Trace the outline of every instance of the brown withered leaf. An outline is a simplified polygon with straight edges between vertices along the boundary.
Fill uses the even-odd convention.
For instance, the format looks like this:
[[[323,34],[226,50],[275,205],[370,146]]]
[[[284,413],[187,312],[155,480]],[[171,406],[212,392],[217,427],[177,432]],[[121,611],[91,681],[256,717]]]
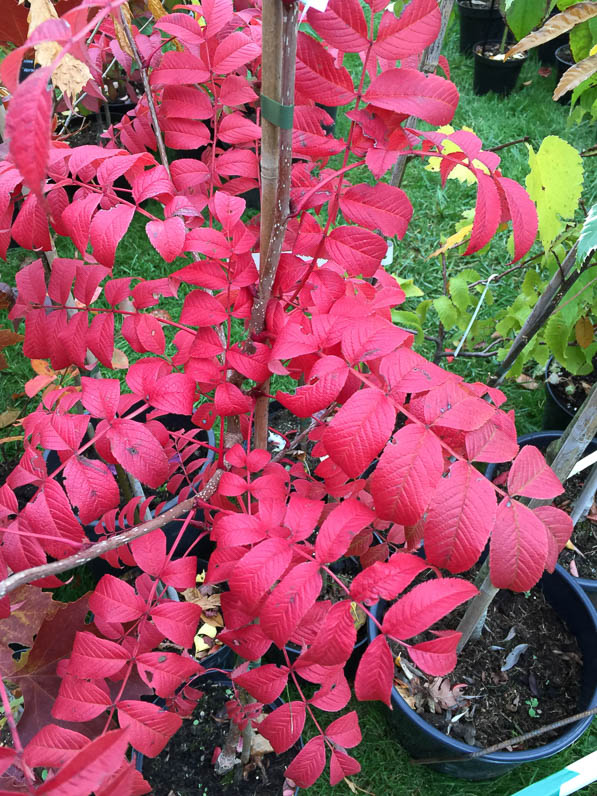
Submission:
[[[21,342],[24,338],[24,336],[8,329],[0,328],[0,350],[8,346],[16,344],[17,342]]]
[[[182,592],[183,597],[188,602],[194,603],[200,606],[204,612],[219,612],[220,608],[220,599],[221,595],[219,593],[215,594],[207,595],[202,594],[198,588],[190,588]]]
[[[72,98],[76,97],[92,77],[88,66],[68,52],[52,72],[52,81],[54,85]],[[41,24],[48,19],[59,17],[51,0],[31,0],[28,18],[29,26],[28,36]],[[42,42],[34,47],[36,62],[42,66],[49,66],[61,51],[62,47],[55,41]]]
[[[112,15],[116,36],[119,44],[123,51],[133,58],[135,57],[120,19],[120,14],[118,13]],[[128,3],[124,3],[120,8],[121,9],[125,20],[130,29],[132,19],[130,10]]]
[[[156,21],[160,19],[160,18],[168,13],[163,7],[160,0],[147,0],[147,5],[148,9],[153,16]]]
[[[516,382],[521,386],[526,389],[531,390],[535,390],[539,388],[540,384],[535,380],[531,377],[523,373],[516,378]]]
[[[586,58],[566,70],[556,87],[552,99],[557,100],[569,91],[575,88],[597,71],[597,54]]]
[[[579,318],[575,326],[575,334],[576,340],[580,347],[584,349],[588,347],[594,340],[594,331],[592,321],[586,316]]]
[[[33,645],[33,641],[46,617],[52,601],[52,596],[50,592],[44,592],[36,587],[25,585],[17,590],[11,597],[11,615],[0,623],[0,669],[4,677],[9,678],[19,667],[24,661],[18,662],[12,657],[13,651],[8,645],[12,643],[17,643],[26,647]]]
[[[509,58],[516,54],[538,46],[557,37],[573,28],[574,26],[597,16],[597,2],[582,2],[550,18],[542,28],[527,35],[505,53],[505,59]]]

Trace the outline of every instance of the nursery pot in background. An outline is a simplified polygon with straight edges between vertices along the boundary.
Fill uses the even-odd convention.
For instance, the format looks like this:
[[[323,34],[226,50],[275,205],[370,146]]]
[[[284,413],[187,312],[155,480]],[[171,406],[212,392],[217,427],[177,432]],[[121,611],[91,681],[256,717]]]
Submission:
[[[527,445],[532,445],[536,447],[544,453],[550,444],[562,436],[563,431],[541,431],[519,436],[518,443],[521,447]],[[597,608],[597,580],[579,577],[573,577],[573,581],[586,593],[593,604]],[[486,477],[491,480],[495,477],[497,464],[490,464],[487,468],[485,472]],[[587,455],[597,450],[597,439],[594,439],[585,450],[584,455]],[[574,541],[574,534],[572,538]]]
[[[388,713],[398,741],[415,759],[440,758],[463,758],[458,762],[435,763],[430,766],[435,770],[456,778],[474,781],[486,780],[496,778],[525,763],[530,763],[547,758],[560,752],[576,741],[589,728],[592,717],[580,720],[564,728],[561,736],[541,747],[522,751],[498,752],[473,759],[467,757],[472,753],[478,751],[478,747],[471,746],[441,732],[413,710],[393,686],[391,698],[393,710]],[[595,667],[597,652],[597,611],[574,578],[558,565],[554,573],[544,575],[539,584],[547,600],[576,637],[583,656],[583,666],[580,701],[578,705],[570,705],[570,714],[597,707],[597,671]],[[377,620],[381,621],[388,604],[381,600],[371,610]],[[380,632],[371,617],[368,621],[368,634],[371,642]],[[496,737],[497,742],[505,739]]]
[[[460,28],[460,40],[459,49],[461,53],[472,54],[475,43],[501,39],[505,28],[504,22],[498,7],[498,0],[461,0],[457,0]]]
[[[556,61],[558,82],[569,68],[573,66],[575,62],[568,44],[564,44],[555,50],[555,57]],[[571,100],[572,92],[568,91],[556,101],[562,105],[570,104]]]
[[[514,89],[524,62],[527,58],[527,54],[522,53],[504,61],[500,41],[490,41],[486,43],[481,41],[474,45],[474,67],[473,90],[476,95],[483,95],[489,92],[493,92],[505,96],[510,94]]]
[[[572,402],[563,400],[550,381],[551,370],[553,365],[553,356],[548,361],[545,370],[545,402],[543,420],[543,429],[548,430],[562,430],[566,428],[573,417],[579,406],[575,406]]]

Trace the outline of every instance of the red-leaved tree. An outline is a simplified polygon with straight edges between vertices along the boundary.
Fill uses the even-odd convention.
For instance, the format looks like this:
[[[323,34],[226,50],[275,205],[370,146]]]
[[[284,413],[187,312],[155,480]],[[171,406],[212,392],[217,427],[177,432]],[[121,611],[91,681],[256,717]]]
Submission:
[[[528,446],[518,453],[513,413],[502,410],[503,392],[446,372],[412,350],[413,335],[391,323],[391,310],[406,298],[395,278],[381,266],[389,239],[404,237],[413,211],[406,193],[382,180],[400,155],[440,158],[442,182],[457,164],[476,177],[477,197],[469,254],[487,245],[500,225],[510,221],[518,260],[536,238],[536,211],[523,188],[499,172],[499,159],[472,132],[436,133],[403,127],[410,115],[436,126],[451,122],[459,97],[448,77],[418,71],[419,54],[438,36],[441,18],[435,0],[412,0],[397,18],[383,0],[330,0],[325,13],[310,9],[306,18],[317,37],[298,29],[298,3],[267,0],[259,1],[206,0],[157,18],[151,32],[140,32],[117,0],[84,0],[77,8],[43,22],[2,63],[1,78],[12,93],[6,128],[10,148],[0,166],[0,254],[5,257],[10,238],[41,256],[16,274],[18,294],[9,317],[24,324],[23,353],[52,367],[26,385],[31,396],[47,385],[35,410],[22,420],[26,451],[0,491],[0,652],[3,678],[23,692],[25,712],[13,730],[14,749],[1,749],[0,768],[22,792],[68,796],[147,793],[148,786],[126,757],[128,747],[156,756],[190,713],[199,694],[183,686],[203,668],[187,653],[156,651],[164,639],[190,649],[202,611],[194,604],[170,599],[171,591],[195,587],[196,563],[192,548],[178,558],[177,542],[190,527],[215,542],[206,581],[224,584],[222,641],[245,661],[232,672],[232,682],[266,705],[293,684],[298,698],[271,713],[258,728],[278,753],[294,745],[309,718],[317,728],[286,772],[301,787],[313,784],[329,759],[332,784],[360,769],[347,750],[361,741],[356,712],[343,712],[351,695],[343,668],[355,645],[354,601],[366,612],[380,598],[394,602],[359,666],[353,687],[358,699],[389,702],[394,671],[390,637],[427,673],[441,676],[454,668],[459,632],[439,630],[417,639],[477,591],[468,581],[438,572],[461,573],[475,564],[489,541],[493,584],[527,591],[555,561],[571,530],[567,515],[553,508],[531,510],[516,497],[550,497],[562,489],[538,452]],[[87,97],[98,97],[109,52],[145,88],[136,106],[99,144],[70,148],[63,135],[52,134],[54,96],[47,84],[68,53],[88,67]],[[106,573],[92,593],[69,605],[50,600],[59,574],[100,554],[113,565],[135,565],[143,572],[132,583]],[[165,263],[159,279],[128,275],[117,248],[136,215],[144,220],[147,237]],[[266,448],[271,376],[286,376],[289,387],[274,395],[297,421],[278,452]],[[270,81],[261,30],[270,47],[273,29],[284,34],[281,86],[277,99],[263,88]],[[216,428],[215,459],[203,469],[208,450],[193,431],[170,431],[159,419],[169,412],[189,417],[197,429]],[[23,52],[48,40],[59,45],[53,62],[17,83]],[[514,461],[506,488],[494,487],[472,463]],[[349,108],[346,140],[325,132],[332,119],[318,104]],[[362,569],[348,588],[330,566],[345,556],[358,556]],[[144,521],[154,491],[166,484],[179,503],[165,512],[163,500]],[[124,473],[146,489],[121,505],[118,476]],[[261,217],[247,219],[245,194],[262,186]],[[337,581],[346,598],[333,604],[321,597],[323,577]],[[77,252],[71,257],[53,256],[53,239],[69,238]],[[283,651],[285,665],[257,664],[273,644]],[[18,663],[6,643],[17,639],[33,649]],[[176,541],[168,547],[162,526],[181,517]],[[357,80],[342,63],[353,52],[363,61]],[[20,507],[14,490],[33,484],[35,497]],[[295,454],[304,444],[316,465],[310,469]],[[302,650],[292,663],[283,648],[291,640]],[[101,541],[91,544],[83,527],[94,523]],[[166,710],[140,697],[149,692],[166,700]],[[69,367],[81,374],[69,382],[55,376]],[[280,105],[295,105],[289,128]],[[332,723],[317,718],[315,707],[332,714]],[[444,153],[446,138],[461,151]],[[367,169],[374,181],[354,182]],[[37,775],[41,766],[51,771],[45,782]],[[427,560],[415,553],[424,539]],[[124,344],[136,361],[127,366]],[[429,577],[409,588],[431,566]]]

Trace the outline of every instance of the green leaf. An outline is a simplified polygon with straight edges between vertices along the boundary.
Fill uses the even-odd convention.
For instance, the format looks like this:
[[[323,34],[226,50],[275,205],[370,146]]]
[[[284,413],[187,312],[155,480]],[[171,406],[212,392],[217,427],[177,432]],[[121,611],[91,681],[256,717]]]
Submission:
[[[545,287],[545,283],[541,279],[538,273],[534,270],[528,270],[522,283],[522,292],[529,302],[534,304]]]
[[[424,341],[424,336],[419,316],[414,312],[399,310],[392,310],[392,321],[399,326],[412,330],[416,333],[416,343],[421,345]]]
[[[597,19],[595,17],[576,25],[570,32],[570,47],[574,60],[578,62],[588,57],[590,51],[597,41]]]
[[[578,240],[578,246],[576,260],[576,264],[580,265],[584,262],[586,258],[593,254],[597,248],[597,204],[594,204],[589,211]]]
[[[559,313],[568,325],[572,326],[581,315],[585,313],[585,308],[591,308],[594,302],[597,285],[590,283],[597,278],[597,266],[592,266],[581,274],[562,298],[560,302],[561,307]]]
[[[530,32],[542,22],[546,4],[544,0],[511,0],[506,5],[506,19],[509,27],[517,40],[519,40]]]
[[[452,302],[447,296],[441,296],[433,301],[433,305],[438,314],[441,322],[446,329],[450,329],[456,324],[458,317],[458,313]]]
[[[417,297],[424,295],[423,291],[415,285],[413,279],[402,279],[395,277],[398,284],[405,294],[406,298]]]
[[[471,300],[466,280],[460,275],[449,280],[449,291],[455,306],[462,312],[466,312]]]
[[[529,164],[531,169],[526,179],[526,187],[537,208],[539,223],[539,237],[546,251],[564,227],[564,220],[572,218],[578,207],[582,189],[583,175],[583,167],[582,160],[577,150],[565,141],[556,136],[548,136],[543,141],[537,153],[529,146]]]

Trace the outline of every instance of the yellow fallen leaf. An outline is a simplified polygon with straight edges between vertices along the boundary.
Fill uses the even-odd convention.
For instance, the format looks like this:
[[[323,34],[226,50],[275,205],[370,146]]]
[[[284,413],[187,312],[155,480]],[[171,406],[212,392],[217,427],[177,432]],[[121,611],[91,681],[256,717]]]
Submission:
[[[10,425],[15,422],[19,416],[21,410],[17,409],[8,409],[0,413],[0,429],[4,428]]]

